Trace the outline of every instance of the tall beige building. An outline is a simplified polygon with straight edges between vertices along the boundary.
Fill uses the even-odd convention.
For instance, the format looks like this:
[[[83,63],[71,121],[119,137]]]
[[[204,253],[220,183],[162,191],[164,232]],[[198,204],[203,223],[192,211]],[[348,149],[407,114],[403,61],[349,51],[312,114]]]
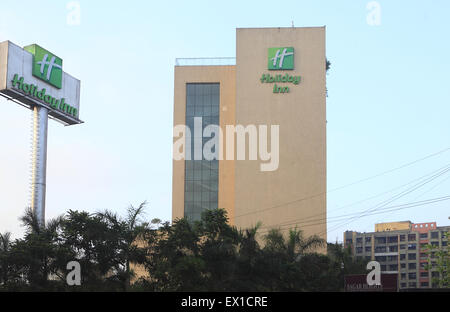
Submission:
[[[261,222],[260,234],[271,228],[280,228],[284,230],[298,226],[307,236],[317,234],[326,239],[326,222],[303,222],[316,219],[326,220],[326,84],[325,27],[292,28],[241,28],[236,30],[236,58],[178,59],[175,68],[174,99],[174,126],[187,125],[190,135],[174,127],[173,198],[172,219],[187,217],[193,220],[199,219],[202,211],[209,209],[224,208],[228,213],[230,223],[240,228],[247,228]],[[208,131],[208,125],[217,125],[221,133]],[[204,154],[205,149],[212,152],[216,159]],[[242,146],[245,146],[245,158],[242,153]],[[217,138],[212,149],[212,138]]]

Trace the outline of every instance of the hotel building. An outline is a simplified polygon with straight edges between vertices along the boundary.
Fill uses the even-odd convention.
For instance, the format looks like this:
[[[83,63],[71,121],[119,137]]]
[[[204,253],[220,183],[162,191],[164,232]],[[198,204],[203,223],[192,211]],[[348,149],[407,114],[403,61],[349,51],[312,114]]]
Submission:
[[[319,219],[326,220],[326,78],[325,27],[289,28],[237,28],[236,33],[236,58],[177,59],[174,74],[174,129],[181,125],[187,125],[191,136],[174,130],[174,140],[172,220],[185,217],[191,220],[198,220],[204,210],[222,208],[226,210],[231,224],[243,229],[262,223],[261,234],[273,227],[285,230],[298,226],[306,236],[317,234],[326,239],[326,222],[310,222],[304,225],[303,220]],[[218,159],[210,159],[202,153],[213,136],[205,136],[204,130],[210,125],[216,125],[222,132],[217,141],[218,145],[211,150],[215,152]],[[271,152],[271,158],[261,151],[261,141],[268,141],[267,152]],[[239,155],[243,140],[245,141],[245,156]],[[226,132],[227,125],[235,127],[233,132]],[[196,120],[201,120],[200,126],[196,126]],[[267,132],[263,131],[261,126],[267,126]],[[179,140],[186,145],[180,148]],[[177,157],[180,152],[183,157]]]

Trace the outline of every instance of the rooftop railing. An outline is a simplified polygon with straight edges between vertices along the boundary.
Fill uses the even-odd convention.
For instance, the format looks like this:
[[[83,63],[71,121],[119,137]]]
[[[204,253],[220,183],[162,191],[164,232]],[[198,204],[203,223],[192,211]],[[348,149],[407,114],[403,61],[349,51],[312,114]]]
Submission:
[[[236,58],[234,57],[206,57],[202,58],[176,58],[175,61],[175,66],[225,66],[236,65]]]

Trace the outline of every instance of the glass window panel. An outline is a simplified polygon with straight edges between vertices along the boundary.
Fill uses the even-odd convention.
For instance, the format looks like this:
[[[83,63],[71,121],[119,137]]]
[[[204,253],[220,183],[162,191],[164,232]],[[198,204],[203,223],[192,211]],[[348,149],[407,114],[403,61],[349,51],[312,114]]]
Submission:
[[[212,114],[212,107],[210,106],[205,106],[204,109],[204,116],[211,116]]]
[[[191,96],[195,94],[194,86],[191,84],[187,84],[186,89],[186,94],[187,96]]]
[[[219,84],[213,84],[211,90],[211,92],[212,94],[217,96],[218,99],[220,86]]]
[[[218,181],[216,180],[212,180],[210,186],[212,187],[210,188],[212,191],[216,191],[217,193],[218,189]]]
[[[220,102],[219,103],[220,99],[218,95],[219,94],[212,96],[211,99],[211,106],[214,106],[219,107],[220,105],[219,106]]]
[[[194,190],[194,183],[190,181],[186,181],[185,184],[185,191],[188,192],[193,192]]]
[[[212,89],[213,85],[211,84],[205,84],[204,87],[204,94],[207,95],[211,95],[212,91]]]
[[[186,202],[190,202],[193,201],[193,192],[186,192],[185,195],[185,200]]]
[[[186,173],[185,179],[188,180],[193,180],[193,171],[191,170],[186,170],[186,171],[185,175]]]
[[[187,106],[186,109],[186,116],[190,117],[193,116],[194,116],[195,110],[193,106]]]
[[[193,201],[196,202],[200,202],[201,200],[201,192],[196,191],[194,192],[193,193]]]
[[[217,209],[218,207],[217,203],[215,202],[209,202],[209,209]]]
[[[217,105],[213,105],[212,108],[212,116],[219,116],[219,106]]]
[[[218,200],[218,192],[210,192],[210,201],[215,202],[219,201]]]
[[[203,105],[196,105],[195,108],[195,116],[199,116],[199,117],[203,115]]]
[[[201,211],[208,209],[217,209],[218,195],[218,161],[195,160],[193,161],[186,160],[185,191],[185,216],[188,216],[194,220],[200,218]],[[191,141],[192,146],[191,151],[193,158],[194,146],[194,120],[192,116],[203,117],[202,123],[204,127],[212,124],[219,125],[219,116],[220,86],[218,83],[198,84],[193,84],[187,84],[186,99],[186,124],[191,131],[192,136]],[[199,148],[212,138],[208,137],[203,139],[202,144],[197,144]],[[201,137],[202,133],[197,133],[198,137]],[[193,206],[187,204],[195,204]]]
[[[201,167],[202,165],[202,170],[210,170],[211,166],[210,161],[204,160],[203,162],[202,160]]]
[[[205,84],[201,83],[197,84],[197,91],[196,95],[203,95],[205,92]]]

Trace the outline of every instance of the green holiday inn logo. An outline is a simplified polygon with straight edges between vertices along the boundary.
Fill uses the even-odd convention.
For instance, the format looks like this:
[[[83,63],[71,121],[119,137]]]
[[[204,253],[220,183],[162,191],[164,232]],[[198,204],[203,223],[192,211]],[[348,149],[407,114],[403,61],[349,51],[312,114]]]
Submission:
[[[268,48],[268,70],[294,70],[294,47],[276,47],[274,48]]]
[[[53,54],[39,46],[35,44],[24,47],[24,49],[33,54],[32,71],[32,75],[38,78],[59,89],[61,89],[62,85],[62,59]]]

